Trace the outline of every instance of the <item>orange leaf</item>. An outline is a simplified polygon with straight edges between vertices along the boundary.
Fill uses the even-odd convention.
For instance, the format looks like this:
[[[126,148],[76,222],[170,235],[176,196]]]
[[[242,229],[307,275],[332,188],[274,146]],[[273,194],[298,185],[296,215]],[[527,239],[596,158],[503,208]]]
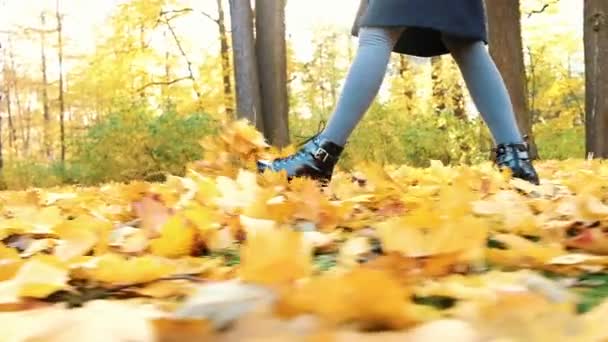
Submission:
[[[275,230],[261,230],[248,234],[246,243],[241,250],[241,266],[239,273],[243,280],[254,283],[265,284],[273,284],[293,281],[311,274],[312,270],[312,255],[311,246],[305,242],[300,233],[292,231],[288,229],[279,229]]]
[[[409,290],[403,287],[386,272],[375,270],[359,268],[342,275],[328,274],[313,278],[299,286],[295,286],[284,291],[283,295],[277,304],[277,313],[286,317],[292,317],[301,314],[314,314],[331,323],[338,324],[352,322],[358,323],[365,328],[380,329],[384,328],[397,329],[406,327],[416,323],[416,319],[411,315],[412,307],[409,301]]]

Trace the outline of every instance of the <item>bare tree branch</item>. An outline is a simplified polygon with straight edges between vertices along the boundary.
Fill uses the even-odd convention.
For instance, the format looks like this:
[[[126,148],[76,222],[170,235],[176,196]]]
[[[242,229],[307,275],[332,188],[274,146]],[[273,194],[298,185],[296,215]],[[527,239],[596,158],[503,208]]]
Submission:
[[[182,8],[184,9],[170,10],[163,10],[160,12],[160,16],[164,16],[168,14],[172,14],[185,13],[191,12],[194,10],[191,8]]]
[[[200,11],[200,13],[217,24],[219,24],[219,19],[214,18],[209,14],[203,11]]]
[[[198,99],[201,100],[202,97],[197,85],[192,68],[192,63],[188,58],[186,53],[174,29],[169,20],[168,21],[165,15],[165,23],[171,34],[181,54],[185,60],[187,64],[189,74],[189,78],[191,79],[193,87]]]
[[[25,34],[26,33],[39,33],[37,34],[44,33],[55,33],[56,31],[56,29],[44,29],[28,27],[24,27],[22,28]]]
[[[170,21],[171,20],[178,17],[180,13],[181,14],[185,13],[194,12],[194,9],[190,8],[181,8],[183,9],[169,10],[162,10],[160,13],[160,17],[165,17],[165,19]],[[217,24],[219,24],[219,19],[215,18],[211,15],[203,11],[198,12]],[[167,17],[168,14],[178,14],[175,16],[171,17]]]
[[[554,1],[549,3],[545,3],[542,8],[541,8],[537,10],[532,10],[532,11],[528,13],[528,18],[532,17],[535,14],[539,14],[543,13],[546,9],[553,5],[557,4],[561,0],[556,0]]]
[[[149,87],[153,86],[166,85],[171,85],[179,82],[182,81],[191,79],[191,77],[189,76],[184,76],[186,77],[182,77],[169,81],[157,81],[148,83],[136,90],[136,92],[140,92],[144,90]]]

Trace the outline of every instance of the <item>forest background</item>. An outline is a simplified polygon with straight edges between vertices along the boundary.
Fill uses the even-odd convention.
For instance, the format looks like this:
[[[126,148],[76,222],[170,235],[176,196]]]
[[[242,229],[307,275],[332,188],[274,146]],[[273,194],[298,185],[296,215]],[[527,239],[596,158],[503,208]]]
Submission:
[[[0,2],[0,87],[2,95],[0,114],[1,187],[10,189],[71,183],[85,184],[136,179],[158,180],[166,173],[183,174],[186,163],[202,158],[201,139],[218,131],[223,120],[237,117],[229,1],[218,0],[115,0],[93,1],[71,0],[4,0]],[[476,163],[489,159],[493,143],[468,94],[456,66],[450,55],[429,59],[393,55],[381,94],[352,138],[340,166],[346,168],[363,159],[389,164],[428,165],[432,159],[448,164]],[[587,156],[585,126],[585,60],[583,0],[522,0],[515,17],[504,16],[501,28],[521,26],[521,45],[524,65],[522,98],[515,100],[519,115],[525,115],[540,159],[583,158]],[[339,97],[343,79],[356,52],[357,39],[349,35],[358,0],[290,0],[285,5],[286,68],[288,136],[279,145],[301,141],[316,133],[322,123],[329,117]],[[491,51],[497,60],[511,57],[508,44],[494,44]]]

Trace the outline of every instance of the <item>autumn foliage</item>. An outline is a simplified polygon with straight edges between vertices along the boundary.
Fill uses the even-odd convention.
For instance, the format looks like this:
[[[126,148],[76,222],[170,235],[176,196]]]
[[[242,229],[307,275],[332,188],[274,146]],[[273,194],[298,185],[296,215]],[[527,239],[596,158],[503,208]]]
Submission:
[[[600,304],[608,257],[608,242],[604,230],[608,214],[604,189],[608,180],[608,168],[601,161],[539,162],[543,183],[537,187],[500,173],[489,163],[473,167],[449,167],[434,161],[429,169],[361,163],[350,173],[339,171],[329,186],[322,188],[309,179],[286,180],[284,174],[256,174],[252,164],[257,157],[281,154],[267,145],[255,129],[241,121],[223,128],[219,135],[201,142],[208,154],[203,160],[190,164],[185,177],[170,176],[164,183],[111,183],[96,187],[69,187],[1,193],[2,215],[0,226],[0,323],[9,341],[69,341],[88,336],[108,340],[159,341],[232,340],[292,340],[393,339],[419,341],[442,340],[446,335],[472,342],[482,338],[510,338],[514,341],[599,341],[607,337],[600,324],[608,307]]]

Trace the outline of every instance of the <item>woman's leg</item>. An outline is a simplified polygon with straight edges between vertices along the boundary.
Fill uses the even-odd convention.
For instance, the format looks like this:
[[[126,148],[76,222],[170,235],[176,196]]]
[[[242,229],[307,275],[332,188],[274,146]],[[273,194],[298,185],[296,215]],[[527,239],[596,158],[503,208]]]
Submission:
[[[280,158],[270,161],[258,160],[257,165],[259,173],[269,169],[276,172],[286,171],[288,178],[304,176],[323,181],[331,180],[333,170],[344,148],[346,141],[363,116],[367,111],[378,92],[385,76],[390,55],[403,30],[399,28],[373,28],[363,27],[359,34],[359,47],[354,61],[351,66],[341,93],[340,98],[327,126],[323,131],[301,147],[296,153],[284,158]]]
[[[359,45],[356,56],[351,66],[345,81],[339,100],[327,126],[322,133],[322,137],[339,145],[344,145],[350,135],[369,108],[378,93],[385,76],[392,51],[403,30],[402,28],[390,28],[362,27],[359,36]]]
[[[468,89],[475,104],[489,128],[497,144],[521,143],[523,139],[518,127],[510,98],[502,77],[483,42],[460,39],[444,35],[443,40],[446,46],[450,51],[460,69]]]
[[[443,35],[443,39],[458,65],[472,97],[476,105],[492,134],[497,145],[496,164],[501,168],[510,168],[513,176],[523,179],[535,184],[539,184],[539,178],[529,158],[528,146],[524,142],[518,127],[510,98],[502,77],[484,44],[480,41],[474,42]]]

